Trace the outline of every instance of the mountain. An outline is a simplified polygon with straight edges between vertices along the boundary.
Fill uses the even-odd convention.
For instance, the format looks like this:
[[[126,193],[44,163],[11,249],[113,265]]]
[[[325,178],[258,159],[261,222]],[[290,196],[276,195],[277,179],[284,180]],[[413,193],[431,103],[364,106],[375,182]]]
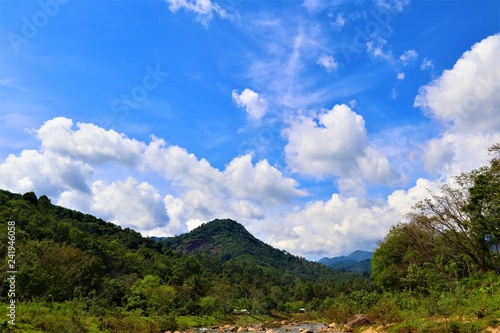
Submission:
[[[259,315],[268,315],[276,311],[291,313],[303,308],[315,310],[337,295],[369,286],[369,280],[357,274],[336,271],[327,266],[298,257],[272,247],[257,239],[240,224],[231,220],[216,220],[204,224],[188,233],[170,238],[146,238],[136,231],[113,224],[88,214],[54,205],[45,194],[39,197],[32,192],[17,194],[0,189],[0,223],[10,232],[0,232],[0,255],[15,260],[4,261],[3,270],[16,269],[16,284],[23,287],[16,290],[16,304],[25,304],[27,310],[33,300],[53,309],[60,308],[54,304],[74,301],[78,309],[85,312],[85,318],[92,317],[95,326],[104,321],[110,332],[123,332],[120,327],[131,327],[129,323],[134,323],[134,332],[153,332],[173,331],[186,326],[179,318],[198,316],[227,319],[234,315],[233,309],[245,309]],[[75,323],[74,319],[51,314],[41,317],[45,321],[38,321],[24,331],[44,330],[48,327],[56,327],[50,331],[62,332],[74,324],[78,332],[88,331],[85,323]],[[8,299],[10,287],[6,284],[0,289],[0,299]],[[52,326],[46,326],[48,319],[53,320]],[[38,306],[34,306],[38,317]]]
[[[199,255],[219,258],[222,262],[241,263],[255,265],[256,267],[278,269],[283,273],[289,273],[295,276],[324,277],[333,273],[331,270],[325,271],[324,266],[293,255],[283,250],[276,249],[256,238],[244,228],[244,226],[237,222],[229,219],[217,219],[210,222],[205,223],[189,232],[175,237],[165,239],[161,242],[165,248],[186,255]]]
[[[0,224],[15,223],[16,239],[17,278],[24,287],[17,295],[21,301],[35,298],[42,300],[64,301],[92,295],[101,306],[106,308],[123,305],[133,309],[134,289],[143,279],[175,289],[175,302],[171,304],[173,310],[184,312],[185,295],[182,288],[194,283],[197,291],[192,301],[198,301],[200,297],[217,296],[219,288],[235,292],[230,297],[237,299],[244,297],[252,290],[256,295],[265,294],[274,287],[288,290],[282,301],[295,297],[295,286],[306,284],[320,284],[330,280],[338,283],[353,280],[355,276],[338,272],[316,262],[312,262],[275,248],[257,239],[240,224],[231,220],[216,220],[206,223],[186,234],[168,238],[146,238],[136,231],[113,224],[91,215],[52,204],[46,195],[38,197],[32,191],[21,195],[0,189]],[[7,233],[0,233],[0,244],[7,244]],[[7,247],[1,246],[0,255],[7,256]],[[0,293],[0,297],[6,293],[4,288]]]
[[[372,252],[357,250],[347,256],[341,256],[329,258],[325,257],[319,260],[318,262],[329,267],[336,269],[336,270],[351,271],[356,273],[371,272],[371,259],[373,256]]]

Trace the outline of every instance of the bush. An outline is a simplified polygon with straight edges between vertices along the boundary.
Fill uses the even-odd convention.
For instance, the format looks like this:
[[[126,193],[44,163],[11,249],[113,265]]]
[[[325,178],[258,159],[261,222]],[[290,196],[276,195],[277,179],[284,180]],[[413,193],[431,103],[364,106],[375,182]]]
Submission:
[[[396,306],[392,298],[388,295],[384,295],[377,303],[369,313],[377,320],[381,322],[384,327],[388,324],[402,321],[401,311],[398,306]]]
[[[478,333],[482,330],[478,323],[473,323],[467,322],[467,323],[452,321],[449,326],[451,333]]]
[[[65,332],[66,333],[85,333],[88,331],[84,323],[81,318],[77,317],[73,317],[69,318],[63,316],[57,315],[47,315],[42,318],[38,318],[34,323],[36,327],[46,332],[55,333]]]

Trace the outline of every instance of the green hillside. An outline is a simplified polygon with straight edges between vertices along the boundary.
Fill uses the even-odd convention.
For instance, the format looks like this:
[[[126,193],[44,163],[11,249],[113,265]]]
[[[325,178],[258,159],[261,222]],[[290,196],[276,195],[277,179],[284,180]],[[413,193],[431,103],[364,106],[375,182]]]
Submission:
[[[336,276],[339,280],[347,276],[339,274],[318,264],[293,255],[285,251],[279,250],[257,239],[236,221],[225,219],[211,221],[200,226],[188,233],[167,239],[162,242],[163,246],[170,250],[189,255],[201,255],[213,257],[220,259],[222,263],[245,263],[245,265],[253,265],[265,269],[279,269],[281,275],[289,275],[294,278],[301,277],[306,279],[311,278],[322,280]]]
[[[486,333],[486,327],[500,327],[500,186],[500,144],[491,148],[495,155],[488,166],[458,176],[453,185],[443,185],[439,192],[420,202],[406,218],[393,226],[373,254],[371,276],[340,272],[271,247],[253,236],[240,224],[231,220],[216,220],[204,224],[187,234],[165,239],[143,237],[135,231],[117,226],[90,215],[53,205],[46,196],[29,192],[22,195],[0,190],[0,252],[4,277],[0,297],[0,308],[5,311],[0,320],[0,332],[115,332],[144,332],[157,333],[196,326],[231,323],[245,326],[249,323],[287,319],[320,320],[326,323],[346,323],[353,314],[364,313],[381,328],[392,333]],[[245,314],[233,310],[246,309]],[[358,264],[368,265],[367,259]]]
[[[248,309],[255,315],[266,315],[277,309],[285,312],[294,311],[319,298],[325,289],[340,290],[354,284],[361,285],[354,275],[338,273],[329,268],[271,247],[252,236],[242,225],[230,220],[217,220],[204,224],[190,233],[164,240],[147,238],[128,228],[123,228],[90,215],[53,205],[44,194],[38,198],[32,191],[22,195],[0,190],[0,222],[6,232],[9,223],[15,225],[16,281],[20,287],[16,292],[16,302],[23,310],[18,315],[19,322],[25,322],[24,330],[47,327],[68,321],[67,315],[55,311],[54,317],[43,314],[55,310],[39,309],[50,304],[71,304],[70,308],[86,313],[85,317],[97,316],[107,318],[97,331],[121,332],[119,328],[132,317],[138,324],[144,321],[160,329],[173,329],[201,321],[182,321],[188,316],[208,316],[209,323],[227,321],[235,308]],[[8,259],[8,233],[3,231],[0,235],[0,255]],[[0,302],[8,302],[8,284],[4,283],[0,295]],[[2,262],[2,269],[8,272],[8,260]]]

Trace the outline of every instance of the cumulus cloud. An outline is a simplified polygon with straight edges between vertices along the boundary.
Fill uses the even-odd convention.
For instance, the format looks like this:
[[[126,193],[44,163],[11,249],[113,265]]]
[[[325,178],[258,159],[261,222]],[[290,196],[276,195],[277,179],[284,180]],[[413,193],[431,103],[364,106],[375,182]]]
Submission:
[[[165,208],[158,190],[145,181],[140,183],[132,177],[128,177],[125,181],[115,181],[108,185],[102,180],[92,183],[92,195],[91,210],[96,214],[118,225],[132,228],[136,230],[147,231],[159,226],[166,226],[168,219]]]
[[[419,192],[428,193],[420,187],[429,185],[425,183],[415,185],[415,189],[397,192],[393,197],[388,198],[388,201],[371,202],[352,197],[347,198],[338,194],[333,194],[330,199],[309,202],[304,208],[286,216],[287,225],[295,233],[295,237],[291,237],[283,231],[284,237],[280,237],[280,233],[274,233],[273,240],[278,246],[303,254],[316,259],[334,254],[348,253],[358,249],[372,250],[376,245],[386,234],[392,225],[396,224],[408,210],[407,203],[413,204],[422,199]]]
[[[317,63],[325,68],[328,72],[332,72],[336,70],[338,66],[338,64],[332,55],[323,55],[318,58]]]
[[[419,93],[415,100],[414,106],[422,108],[429,116],[445,123],[450,123],[454,126],[454,130],[464,133],[474,133],[500,130],[500,118],[497,113],[500,108],[500,59],[498,55],[500,51],[500,34],[489,37],[476,44],[457,61],[451,70],[445,70],[440,77],[429,84],[420,88]]]
[[[432,139],[427,143],[424,158],[424,167],[429,173],[446,177],[454,176],[486,164],[488,160],[488,148],[494,144],[500,142],[500,132],[480,133],[475,134],[463,133],[457,133],[453,131],[446,131],[441,137]]]
[[[385,156],[370,145],[365,127],[364,118],[352,111],[346,104],[333,106],[334,108],[315,117],[303,117],[294,122],[284,132],[288,142],[285,148],[286,160],[288,165],[293,171],[320,179],[330,176],[338,176],[346,179],[342,180],[341,184],[348,184],[347,179],[361,178],[377,184],[391,184],[399,177]]]
[[[9,155],[4,163],[0,164],[0,187],[20,193],[24,193],[36,189],[44,194],[56,196],[66,190],[75,189],[81,192],[89,192],[88,182],[91,178],[93,174],[93,170],[91,166],[81,161],[78,161],[66,156],[61,156],[50,151],[42,153],[34,150],[24,150],[19,156]]]
[[[421,108],[427,115],[442,122],[444,126],[444,131],[440,137],[428,141],[425,157],[425,166],[427,171],[447,177],[478,167],[487,161],[487,148],[493,144],[500,141],[500,119],[498,111],[500,107],[500,60],[497,56],[500,52],[500,35],[496,34],[485,39],[472,46],[470,50],[465,52],[450,70],[445,70],[442,75],[432,82],[420,88],[419,93],[415,100],[414,106]]]
[[[298,185],[297,181],[291,178],[285,178],[279,170],[269,164],[267,160],[262,160],[253,165],[251,155],[245,155],[233,159],[223,172],[225,178],[229,189],[234,196],[244,199],[250,199],[255,202],[262,202],[263,200],[278,203],[284,203],[289,202],[294,196],[305,196],[308,192],[297,189]]]
[[[240,156],[233,159],[223,171],[213,168],[205,159],[199,159],[194,155],[177,146],[168,146],[164,140],[154,138],[147,148],[144,157],[144,162],[147,167],[159,173],[166,179],[170,180],[178,191],[179,195],[168,195],[165,200],[167,210],[171,219],[171,223],[181,226],[185,223],[192,227],[215,218],[228,217],[233,218],[243,222],[255,219],[259,220],[265,218],[265,213],[269,208],[287,204],[295,197],[299,197],[307,195],[306,191],[298,189],[299,184],[293,179],[285,177],[279,170],[269,164],[267,160],[262,160],[254,164],[251,155]]]
[[[305,191],[297,189],[298,184],[294,179],[285,177],[279,170],[269,164],[267,160],[262,160],[253,165],[251,155],[240,156],[233,159],[223,171],[214,168],[204,159],[198,160],[196,156],[177,146],[167,146],[164,140],[154,138],[145,153],[144,163],[161,174],[166,178],[173,181],[177,187],[189,190],[201,189],[207,193],[230,195],[238,199],[249,200],[262,204],[272,202],[281,203],[290,201],[293,197],[306,195]]]
[[[397,79],[400,80],[404,80],[405,76],[405,73],[403,72],[399,72],[401,73],[397,73]]]
[[[354,197],[347,197],[340,194],[333,194],[329,199],[310,201],[304,206],[281,217],[276,216],[271,220],[262,221],[261,225],[251,227],[254,232],[261,235],[272,244],[287,250],[316,260],[326,256],[340,255],[361,249],[372,250],[376,247],[377,242],[382,240],[392,226],[401,221],[417,202],[428,197],[430,191],[439,191],[438,183],[421,178],[417,180],[413,186],[407,190],[398,190],[389,195],[386,199],[374,200],[367,200]]]
[[[251,119],[258,120],[264,116],[266,112],[266,104],[263,98],[259,96],[259,94],[247,88],[240,94],[238,94],[237,90],[233,90],[232,95],[233,101],[240,107],[245,108],[248,115]]]
[[[79,123],[75,130],[71,119],[55,118],[46,122],[34,132],[41,145],[41,151],[25,150],[18,156],[10,155],[1,166],[0,187],[22,193],[30,191],[49,195],[55,203],[97,215],[122,226],[130,227],[149,235],[173,235],[215,218],[226,217],[246,221],[263,219],[271,207],[286,205],[294,198],[307,195],[306,191],[300,189],[297,181],[287,177],[265,160],[253,162],[251,155],[237,156],[223,170],[215,169],[206,159],[200,159],[182,147],[167,144],[164,140],[155,137],[147,144],[114,132],[105,130],[95,125]],[[124,167],[128,168],[126,174],[135,173],[140,175],[139,170],[164,179],[170,191],[163,194],[149,182],[131,177],[120,179]],[[109,173],[110,162],[114,170]]]
[[[77,123],[77,130],[73,130],[73,120],[62,117],[57,117],[45,122],[36,132],[37,137],[41,142],[42,150],[49,151],[65,156],[73,157],[89,163],[102,163],[112,161],[130,165],[135,164],[138,160],[140,155],[146,147],[146,145],[136,140],[130,139],[112,130],[107,130],[90,123]]]

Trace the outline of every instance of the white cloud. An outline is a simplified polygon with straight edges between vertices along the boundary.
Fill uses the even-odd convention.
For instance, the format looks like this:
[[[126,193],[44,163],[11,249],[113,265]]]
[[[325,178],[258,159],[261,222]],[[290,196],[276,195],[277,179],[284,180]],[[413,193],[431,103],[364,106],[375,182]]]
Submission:
[[[146,182],[140,182],[129,176],[125,181],[115,181],[108,185],[103,181],[97,181],[92,184],[92,195],[91,210],[97,215],[123,227],[129,227],[135,230],[146,232],[157,227],[167,225],[168,219],[164,205],[158,190]]]
[[[343,27],[344,27],[346,23],[346,19],[345,19],[343,14],[341,13],[339,13],[335,15],[335,19],[331,22],[331,26],[338,31],[341,31]],[[332,14],[329,13],[328,17],[332,17]]]
[[[424,167],[429,173],[442,175],[446,178],[480,167],[488,162],[488,148],[494,144],[500,142],[500,132],[471,134],[467,133],[456,133],[452,130],[444,133],[441,137],[430,140],[426,146],[424,160]]]
[[[207,160],[198,158],[179,146],[167,146],[165,141],[154,137],[149,144],[131,139],[112,131],[106,131],[92,124],[78,124],[78,130],[72,129],[72,120],[64,118],[55,118],[43,124],[35,133],[41,142],[42,152],[27,149],[18,156],[10,155],[0,167],[0,187],[22,193],[30,191],[49,195],[55,203],[94,214],[120,225],[130,227],[149,235],[171,235],[187,231],[187,227],[221,217],[233,218],[243,222],[263,219],[271,207],[280,207],[288,204],[296,197],[303,197],[308,193],[298,188],[299,184],[294,179],[286,177],[265,159],[253,163],[250,155],[235,157],[222,172],[211,166]],[[167,184],[172,190],[161,197],[159,189],[154,187],[151,183],[133,178],[119,179],[127,167],[126,174],[148,171],[165,179]],[[114,170],[110,173],[108,167],[111,162]]]
[[[284,132],[288,142],[285,148],[286,160],[289,166],[293,171],[320,179],[330,176],[338,176],[346,179],[341,180],[340,185],[349,183],[348,179],[357,179],[362,178],[374,183],[388,185],[393,184],[399,177],[390,164],[386,157],[369,144],[364,121],[362,117],[354,112],[346,105],[335,105],[332,110],[323,113],[316,117],[303,117],[293,123]]]
[[[177,146],[167,146],[164,141],[156,138],[149,145],[144,157],[144,165],[160,174],[166,179],[172,182],[179,194],[177,196],[169,195],[165,198],[166,208],[169,214],[172,224],[180,226],[184,225],[195,226],[212,219],[224,217],[236,219],[243,223],[247,221],[263,219],[271,207],[278,207],[288,204],[293,198],[304,196],[308,193],[297,188],[299,184],[293,179],[285,177],[279,170],[269,164],[266,160],[262,160],[253,165],[251,155],[240,156],[233,159],[223,171],[214,168],[204,159],[199,160],[196,156]]]
[[[310,71],[310,66],[315,65],[320,57],[329,52],[328,48],[330,36],[324,31],[323,27],[303,17],[299,17],[291,21],[284,18],[270,20],[266,17],[248,22],[248,34],[254,40],[258,40],[263,51],[248,56],[248,77],[254,86],[272,98],[267,99],[269,111],[295,110],[309,107],[331,99],[333,94],[341,94],[332,88],[318,85],[320,77],[316,71]],[[283,117],[282,112],[278,117]]]
[[[293,171],[319,178],[329,175],[348,175],[356,164],[356,158],[367,144],[367,137],[363,118],[355,113],[347,105],[337,105],[331,110],[321,114],[317,117],[304,117],[292,123],[290,127],[284,133],[288,140],[285,150],[287,162]]]
[[[392,64],[393,62],[394,64],[394,58],[392,53],[390,50],[386,50],[389,46],[387,40],[379,36],[375,38],[374,38],[366,43],[366,48],[367,52],[371,57],[376,58],[381,58],[387,61]]]
[[[445,70],[442,75],[431,83],[421,88],[415,100],[415,106],[419,107],[429,115],[445,123],[451,122],[455,131],[466,133],[474,133],[500,130],[500,119],[498,111],[500,107],[500,56],[500,34],[489,37],[474,45],[471,50],[464,53],[451,70]]]
[[[263,98],[259,96],[259,94],[247,88],[240,94],[238,94],[237,90],[233,90],[232,95],[233,101],[240,107],[245,108],[248,115],[251,119],[258,120],[264,116],[266,112],[266,104]]]
[[[315,11],[322,7],[322,1],[320,0],[304,0],[303,5],[306,8],[311,11]]]
[[[404,80],[405,78],[405,74],[404,72],[401,72],[397,73],[397,79],[400,80]]]
[[[416,203],[429,196],[429,191],[438,191],[438,184],[425,179],[418,179],[413,187],[406,190],[398,190],[389,195],[385,200],[366,200],[354,197],[346,197],[335,193],[327,200],[310,201],[303,207],[281,217],[277,216],[252,226],[252,230],[274,245],[287,250],[316,260],[325,256],[329,257],[349,253],[358,249],[373,250],[376,246],[377,242],[383,239],[391,227],[403,219]]]
[[[338,65],[338,64],[332,55],[323,55],[318,58],[317,63],[321,65],[329,72],[335,71],[337,69]]]
[[[9,155],[4,163],[0,165],[0,187],[9,190],[20,193],[36,190],[48,195],[57,196],[65,190],[75,189],[81,192],[89,192],[88,182],[92,176],[93,170],[89,165],[81,161],[77,161],[65,156],[61,156],[49,151],[43,153],[33,150],[24,150],[19,156]]]
[[[418,53],[414,50],[407,50],[401,55],[399,59],[402,63],[405,67],[406,66],[417,59],[418,55]]]
[[[246,199],[250,199],[255,202],[263,203],[263,201],[278,203],[284,203],[289,202],[294,196],[303,196],[307,194],[304,190],[297,190],[298,184],[293,178],[285,178],[281,172],[269,164],[267,160],[261,160],[253,166],[251,155],[245,155],[233,159],[223,172],[229,191],[238,198]]]
[[[405,7],[409,5],[410,4],[410,0],[376,0],[376,5],[389,11],[393,13],[394,14],[396,14],[403,11]]]
[[[322,257],[348,253],[359,249],[372,250],[378,241],[382,239],[391,225],[395,224],[401,216],[400,212],[387,206],[383,203],[373,203],[367,204],[356,198],[346,198],[335,193],[329,200],[309,202],[304,209],[285,216],[286,222],[282,224],[282,231],[275,232],[272,237],[273,242],[281,248],[317,259]],[[286,229],[291,229],[295,234],[295,238],[287,235]]]
[[[87,123],[77,123],[77,131],[73,130],[73,120],[62,117],[57,117],[45,122],[36,132],[37,137],[41,142],[42,150],[49,151],[65,156],[70,156],[87,162],[98,163],[113,161],[129,165],[135,164],[138,160],[140,155],[146,147],[146,144],[128,138],[112,130],[106,130],[93,124]]]
[[[434,64],[433,64],[432,60],[427,59],[429,58],[424,58],[420,66],[420,70],[432,69],[434,68]]]
[[[286,178],[279,170],[272,166],[264,159],[253,165],[251,155],[240,156],[233,159],[223,172],[214,168],[204,159],[198,160],[194,154],[189,154],[186,150],[176,146],[167,146],[163,140],[154,139],[146,150],[144,161],[147,166],[163,175],[167,180],[172,180],[177,187],[190,191],[200,189],[210,197],[210,193],[233,197],[239,200],[249,200],[260,205],[271,203],[284,203],[290,201],[293,197],[306,195],[305,191],[297,189],[298,183],[291,178]]]
[[[166,0],[169,5],[169,10],[173,12],[183,9],[189,12],[196,13],[198,21],[199,21],[206,26],[212,19],[215,13],[216,14],[224,18],[228,16],[225,10],[217,4],[209,0]]]
[[[440,77],[429,84],[420,88],[419,93],[415,100],[414,105],[421,108],[426,114],[442,122],[445,129],[442,135],[429,141],[427,145],[425,157],[425,167],[428,172],[439,174],[446,178],[480,166],[487,161],[487,148],[495,143],[500,142],[500,60],[497,56],[500,52],[500,34],[489,37],[472,46],[471,50],[464,53],[451,70],[445,70]]]

